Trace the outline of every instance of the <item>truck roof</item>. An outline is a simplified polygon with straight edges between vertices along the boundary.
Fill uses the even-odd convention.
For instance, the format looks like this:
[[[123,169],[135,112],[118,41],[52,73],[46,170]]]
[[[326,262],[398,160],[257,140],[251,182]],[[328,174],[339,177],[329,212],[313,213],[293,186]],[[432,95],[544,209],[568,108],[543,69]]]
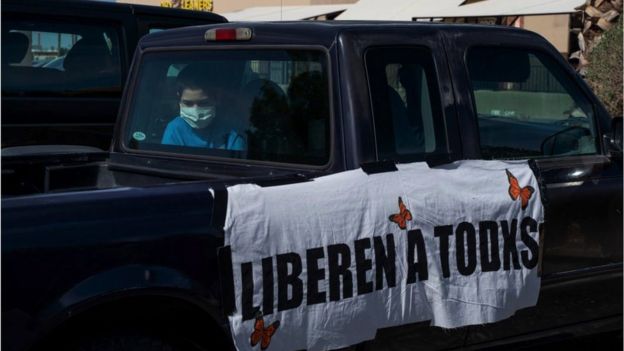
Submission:
[[[223,22],[227,21],[224,17],[218,14],[210,12],[195,11],[182,9],[124,3],[98,1],[92,0],[88,1],[82,0],[5,0],[1,3],[5,5],[9,4],[13,7],[8,8],[10,12],[16,6],[27,8],[35,6],[42,8],[48,7],[53,10],[55,8],[73,8],[77,10],[84,9],[92,10],[96,9],[106,12],[114,12],[131,13],[137,15],[155,15],[204,20],[209,19],[213,21]],[[7,9],[3,7],[3,12]]]
[[[252,29],[253,35],[251,40],[243,43],[248,44],[260,44],[321,45],[329,48],[334,42],[338,34],[345,31],[354,32],[370,32],[373,28],[375,32],[408,31],[412,32],[451,31],[487,31],[491,33],[501,33],[527,35],[535,35],[534,33],[514,27],[487,25],[439,23],[433,22],[379,21],[282,21],[278,22],[234,22],[178,28],[151,34],[143,37],[139,45],[142,49],[150,47],[184,46],[205,45],[204,34],[208,29],[221,28],[234,28],[243,27]],[[228,41],[219,44],[228,45],[239,45],[244,42]]]

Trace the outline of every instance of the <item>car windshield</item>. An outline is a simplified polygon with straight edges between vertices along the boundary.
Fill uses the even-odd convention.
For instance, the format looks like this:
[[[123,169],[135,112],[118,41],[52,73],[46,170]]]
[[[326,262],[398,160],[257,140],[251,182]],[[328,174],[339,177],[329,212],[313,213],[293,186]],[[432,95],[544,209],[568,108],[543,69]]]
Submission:
[[[312,165],[325,165],[329,159],[329,127],[330,113],[326,55],[322,50],[280,49],[229,50],[203,50],[148,53],[144,57],[135,87],[125,131],[124,145],[132,149],[150,152],[159,152]]]

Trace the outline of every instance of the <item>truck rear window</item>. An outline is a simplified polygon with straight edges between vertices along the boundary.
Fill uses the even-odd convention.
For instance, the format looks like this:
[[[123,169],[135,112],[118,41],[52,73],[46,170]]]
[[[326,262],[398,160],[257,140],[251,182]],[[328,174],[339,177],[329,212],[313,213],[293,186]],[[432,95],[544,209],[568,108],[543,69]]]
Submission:
[[[326,55],[323,51],[298,49],[288,50],[269,49],[255,50],[228,49],[163,52],[148,53],[144,57],[135,87],[126,125],[125,146],[137,150],[200,156],[208,156],[311,165],[323,165],[329,161],[329,127],[330,113]]]

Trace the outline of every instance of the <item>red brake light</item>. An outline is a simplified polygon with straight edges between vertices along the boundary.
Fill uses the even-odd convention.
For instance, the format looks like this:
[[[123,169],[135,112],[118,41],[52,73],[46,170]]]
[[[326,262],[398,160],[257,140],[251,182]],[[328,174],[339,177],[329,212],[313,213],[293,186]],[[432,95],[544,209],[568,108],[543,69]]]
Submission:
[[[211,29],[206,31],[204,37],[206,41],[231,41],[250,40],[252,36],[252,30],[249,28],[219,28],[215,29]]]

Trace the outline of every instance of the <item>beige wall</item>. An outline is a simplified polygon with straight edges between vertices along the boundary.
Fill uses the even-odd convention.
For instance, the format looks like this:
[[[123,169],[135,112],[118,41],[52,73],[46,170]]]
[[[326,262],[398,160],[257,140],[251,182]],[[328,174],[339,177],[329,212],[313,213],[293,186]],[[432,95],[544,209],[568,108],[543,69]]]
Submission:
[[[280,6],[280,0],[214,0],[214,8],[215,12],[220,13],[231,12],[240,10],[251,7],[268,6]],[[285,6],[302,5],[310,5],[313,0],[282,0],[281,5]]]
[[[536,32],[545,38],[556,47],[558,51],[564,54],[569,54],[569,27],[570,15],[562,15],[524,16],[522,28]]]
[[[213,0],[214,12],[219,13],[231,12],[240,10],[251,7],[266,6],[285,6],[327,4],[354,3],[358,0]],[[161,0],[116,0],[120,2],[158,6],[160,6]]]
[[[144,5],[160,6],[160,4],[161,0],[117,0],[116,2],[124,3],[128,3]]]

